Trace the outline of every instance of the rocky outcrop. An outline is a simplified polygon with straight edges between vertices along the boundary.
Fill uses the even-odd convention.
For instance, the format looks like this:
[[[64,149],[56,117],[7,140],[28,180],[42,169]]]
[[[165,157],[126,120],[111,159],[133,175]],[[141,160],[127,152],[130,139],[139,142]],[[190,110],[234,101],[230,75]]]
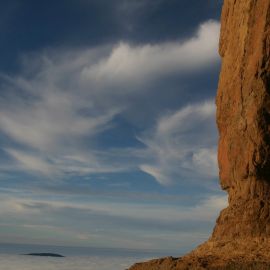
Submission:
[[[136,270],[199,269],[270,269],[270,133],[270,0],[225,0],[222,11],[220,43],[220,54],[222,58],[222,65],[216,102],[217,106],[217,123],[220,136],[218,154],[221,187],[228,192],[229,206],[221,212],[212,235],[209,240],[187,255],[181,258],[166,258],[132,266],[130,270]]]

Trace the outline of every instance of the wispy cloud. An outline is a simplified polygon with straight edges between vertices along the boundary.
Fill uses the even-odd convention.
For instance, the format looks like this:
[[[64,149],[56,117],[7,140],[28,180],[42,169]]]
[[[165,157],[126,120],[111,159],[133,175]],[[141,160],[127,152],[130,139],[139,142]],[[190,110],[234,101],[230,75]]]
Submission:
[[[22,169],[26,169],[30,171],[35,171],[41,173],[45,175],[48,175],[52,173],[53,169],[48,162],[48,161],[42,159],[44,158],[40,157],[36,156],[38,155],[31,155],[27,153],[12,149],[6,149],[6,152],[20,163],[22,167]]]
[[[59,201],[51,199],[34,199],[14,198],[5,196],[1,200],[0,212],[2,216],[6,217],[4,223],[8,222],[12,215],[24,222],[21,224],[29,224],[29,220],[36,220],[36,226],[55,226],[54,222],[60,226],[72,217],[76,220],[80,217],[83,217],[79,225],[82,230],[97,228],[96,224],[100,224],[100,229],[108,230],[117,228],[117,226],[122,226],[135,227],[147,230],[155,227],[172,228],[176,230],[184,223],[198,224],[200,222],[206,222],[213,221],[216,217],[220,209],[227,206],[227,197],[223,195],[212,195],[196,202],[195,205],[185,206],[170,204],[165,204],[161,205],[155,204],[151,204],[144,205],[137,203],[126,203],[126,204],[114,202],[72,202],[63,200]],[[70,229],[74,228],[74,224],[70,224]],[[110,220],[110,225],[104,222]],[[53,223],[51,218],[56,219]],[[111,227],[112,224],[116,225]]]
[[[208,21],[200,26],[195,36],[188,40],[183,42],[176,42],[154,45],[132,46],[126,43],[121,43],[114,48],[108,58],[103,59],[96,64],[85,67],[82,71],[82,78],[87,81],[96,82],[100,84],[122,83],[133,83],[153,79],[153,77],[164,76],[173,72],[191,72],[218,61],[218,39],[220,24],[215,21]]]
[[[175,169],[179,170],[179,160],[183,160],[183,155],[188,155],[188,148],[192,143],[186,139],[181,140],[184,135],[183,130],[191,128],[184,121],[196,121],[196,117],[201,113],[208,119],[207,108],[213,109],[209,104],[196,111],[187,108],[178,113],[161,119],[153,134],[154,138],[153,142],[146,136],[142,136],[142,140],[148,149],[146,153],[155,155],[159,161],[149,164],[143,160],[138,161],[142,155],[141,149],[99,149],[99,135],[105,132],[109,133],[115,124],[114,119],[118,116],[131,118],[139,111],[133,102],[148,91],[152,91],[151,97],[155,98],[154,87],[137,87],[142,84],[149,84],[163,76],[171,74],[182,74],[209,67],[218,61],[217,51],[219,23],[215,21],[209,21],[199,26],[198,31],[190,39],[162,44],[131,45],[123,42],[117,45],[100,47],[92,49],[80,49],[72,51],[64,50],[48,51],[23,57],[23,70],[15,76],[1,75],[0,113],[0,132],[10,140],[9,146],[1,146],[13,159],[18,168],[27,171],[39,173],[46,175],[83,174],[126,171],[130,169],[134,170],[140,163],[142,170],[154,176],[159,182],[164,184],[169,179],[168,175],[175,175]],[[193,145],[192,163],[201,168],[211,167],[213,162],[214,144],[210,148],[210,143]],[[180,163],[180,170],[191,170],[191,163]],[[146,110],[139,120],[144,121]],[[197,136],[190,132],[190,140]],[[215,169],[207,171],[214,174]],[[173,142],[177,138],[182,142]],[[181,127],[176,124],[181,121]],[[131,157],[127,159],[129,151]]]
[[[175,181],[192,181],[200,179],[217,177],[216,146],[216,139],[217,141],[215,122],[215,106],[213,101],[206,102],[189,105],[175,112],[162,117],[158,121],[154,129],[148,132],[139,139],[148,147],[146,151],[148,156],[152,161],[140,166],[141,170],[153,176],[156,180],[162,184],[169,184]]]

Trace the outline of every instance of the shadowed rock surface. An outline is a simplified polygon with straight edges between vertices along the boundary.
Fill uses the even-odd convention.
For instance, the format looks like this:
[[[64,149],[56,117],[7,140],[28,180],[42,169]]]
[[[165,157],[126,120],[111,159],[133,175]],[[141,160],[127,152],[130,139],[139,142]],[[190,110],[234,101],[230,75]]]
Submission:
[[[219,52],[222,59],[222,65],[216,101],[217,107],[217,123],[220,137],[219,142],[218,157],[221,188],[227,191],[229,199],[229,206],[221,212],[212,235],[209,240],[187,255],[181,258],[174,258],[170,257],[134,265],[130,270],[219,269],[256,269],[261,270],[270,268],[270,95],[270,0],[224,0],[221,21],[220,48]]]

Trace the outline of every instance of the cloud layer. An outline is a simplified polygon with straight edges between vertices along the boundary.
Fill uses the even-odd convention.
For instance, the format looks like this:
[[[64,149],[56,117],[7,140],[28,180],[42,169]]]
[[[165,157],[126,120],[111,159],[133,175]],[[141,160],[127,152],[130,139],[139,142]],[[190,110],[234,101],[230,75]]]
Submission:
[[[9,269],[32,270],[38,270],[36,269],[45,270],[72,270],[76,269],[83,270],[105,270],[110,269],[112,270],[125,269],[135,263],[136,257],[132,258],[110,257],[105,256],[87,257],[74,256],[65,258],[64,257],[59,264],[59,260],[54,260],[46,258],[36,258],[24,256],[16,255],[1,255],[0,258],[3,269]]]
[[[84,202],[72,202],[64,200],[60,200],[13,198],[9,196],[2,196],[0,211],[3,220],[0,224],[1,227],[17,228],[18,233],[14,237],[22,237],[22,242],[27,240],[31,241],[32,237],[48,244],[70,244],[70,241],[77,244],[79,243],[84,246],[101,246],[107,243],[107,247],[121,247],[155,249],[159,241],[172,237],[171,242],[163,246],[163,248],[182,246],[182,250],[189,248],[190,244],[194,245],[204,240],[208,237],[209,230],[219,210],[227,205],[226,196],[220,195],[218,196],[211,196],[199,201],[193,206],[182,206],[170,204],[158,205],[154,203],[151,204],[106,202],[92,202],[89,205]],[[57,240],[48,236],[57,233],[59,236]],[[189,246],[183,246],[182,241],[187,241]],[[1,238],[5,240],[7,236],[1,235]],[[161,231],[169,235],[161,235]],[[146,238],[150,240],[146,242],[142,240]]]

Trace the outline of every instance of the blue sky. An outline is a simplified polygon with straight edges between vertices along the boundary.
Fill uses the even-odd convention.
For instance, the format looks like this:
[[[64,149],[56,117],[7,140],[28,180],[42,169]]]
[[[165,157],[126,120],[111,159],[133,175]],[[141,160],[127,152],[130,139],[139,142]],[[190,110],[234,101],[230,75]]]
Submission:
[[[217,86],[220,61],[218,54],[219,20],[222,1],[150,0],[106,0],[34,1],[13,0],[1,2],[0,21],[0,171],[0,193],[1,207],[0,238],[2,242],[149,249],[160,249],[184,251],[207,239],[220,209],[226,205],[226,197],[219,189],[216,157],[217,137],[214,100]]]

